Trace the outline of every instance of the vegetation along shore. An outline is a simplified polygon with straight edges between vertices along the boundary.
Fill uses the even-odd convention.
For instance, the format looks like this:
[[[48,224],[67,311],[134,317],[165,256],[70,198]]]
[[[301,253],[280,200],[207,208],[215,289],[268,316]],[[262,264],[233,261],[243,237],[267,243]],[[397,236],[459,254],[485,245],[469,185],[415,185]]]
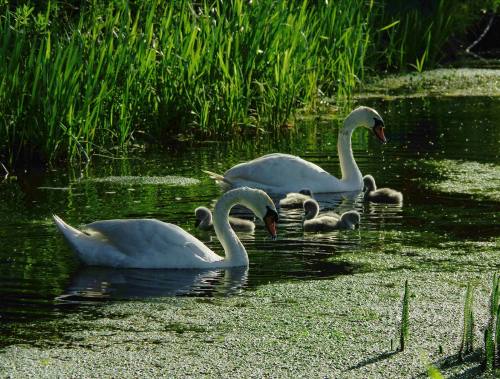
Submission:
[[[56,0],[45,2],[1,0],[0,8],[0,159],[8,167],[18,160],[89,159],[93,154],[126,149],[138,141],[170,142],[180,140],[206,139],[229,134],[275,132],[282,126],[291,124],[296,109],[317,110],[326,96],[334,102],[347,98],[368,74],[381,71],[420,70],[433,66],[454,53],[460,40],[497,4],[491,0],[467,4],[454,0],[439,0],[425,7],[399,0],[362,1],[304,1],[214,0],[165,2],[160,0],[107,2],[99,0],[83,0],[70,3]]]

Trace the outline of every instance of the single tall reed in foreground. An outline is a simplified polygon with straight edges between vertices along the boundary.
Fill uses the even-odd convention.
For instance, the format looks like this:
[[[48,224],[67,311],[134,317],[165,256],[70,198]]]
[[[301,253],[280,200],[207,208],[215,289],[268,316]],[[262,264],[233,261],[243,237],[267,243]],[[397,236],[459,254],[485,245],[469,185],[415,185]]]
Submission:
[[[408,341],[409,335],[409,302],[410,292],[408,282],[408,280],[405,281],[404,293],[402,303],[402,312],[400,330],[400,351],[404,351]]]
[[[483,364],[486,370],[486,371],[493,372],[500,366],[500,308],[499,304],[500,278],[499,274],[494,274],[492,280],[492,289],[490,299],[489,320],[484,333],[484,359]]]
[[[462,338],[459,351],[459,356],[462,360],[465,355],[470,354],[473,350],[474,325],[473,308],[473,286],[468,282],[467,286],[464,305],[464,313],[462,334]]]

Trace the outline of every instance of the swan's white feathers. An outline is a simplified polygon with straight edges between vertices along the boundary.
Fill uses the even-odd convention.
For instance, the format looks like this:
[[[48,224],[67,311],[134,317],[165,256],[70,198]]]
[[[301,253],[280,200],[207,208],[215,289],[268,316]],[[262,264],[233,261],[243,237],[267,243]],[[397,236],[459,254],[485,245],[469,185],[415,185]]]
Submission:
[[[178,255],[192,255],[200,260],[208,262],[217,261],[215,253],[209,249],[199,240],[176,225],[152,219],[131,219],[129,220],[111,220],[99,221],[86,225],[85,230],[88,233],[99,233],[108,241],[120,251],[128,257],[139,259],[143,261],[143,265],[147,265],[148,257],[152,259],[163,257],[163,259],[169,259],[171,265],[175,265]]]
[[[84,262],[89,265],[95,265],[130,268],[153,268],[198,269],[248,266],[248,255],[241,242],[229,225],[227,218],[231,208],[237,204],[246,206],[262,219],[271,209],[276,215],[271,222],[277,223],[277,213],[272,199],[264,192],[260,190],[247,188],[239,188],[225,193],[217,202],[215,208],[216,233],[225,251],[225,258],[218,255],[193,236],[178,226],[153,219],[109,220],[95,222],[85,226],[84,233],[68,225],[58,217],[54,215],[54,222],[68,243]]]
[[[307,183],[307,187],[313,192],[329,192],[328,189],[335,185],[341,185],[339,180],[333,177],[320,167],[299,157],[291,155],[278,153],[274,153],[260,157],[248,162],[241,163],[226,171],[223,177],[234,186],[246,186],[255,187],[278,193],[298,192],[304,188],[304,183]],[[324,185],[328,182],[328,186]]]

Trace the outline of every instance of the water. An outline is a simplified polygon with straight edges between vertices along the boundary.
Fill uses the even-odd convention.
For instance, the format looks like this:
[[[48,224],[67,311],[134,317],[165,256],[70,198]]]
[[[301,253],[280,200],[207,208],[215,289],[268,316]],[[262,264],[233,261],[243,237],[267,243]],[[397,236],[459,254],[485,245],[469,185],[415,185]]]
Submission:
[[[202,170],[222,172],[237,163],[271,152],[293,153],[318,164],[333,174],[339,176],[336,146],[337,121],[306,122],[292,132],[285,132],[279,138],[247,136],[234,143],[211,142],[162,151],[133,153],[130,159],[110,159],[98,157],[87,167],[44,170],[31,169],[15,173],[17,178],[4,180],[0,185],[0,311],[1,345],[16,342],[34,342],[41,334],[53,336],[57,331],[39,330],[44,320],[63,316],[72,311],[95,313],[101,302],[163,296],[231,296],[273,281],[329,278],[369,270],[385,270],[385,266],[375,268],[346,259],[327,260],[348,253],[369,251],[382,254],[394,242],[423,247],[444,242],[486,241],[499,235],[498,216],[500,203],[486,193],[471,194],[437,189],[427,183],[439,181],[443,174],[427,163],[436,161],[500,163],[500,103],[493,97],[403,99],[391,101],[373,100],[364,103],[374,107],[384,116],[389,143],[383,146],[366,130],[357,130],[353,138],[355,158],[363,174],[373,173],[379,185],[400,189],[405,196],[404,207],[365,204],[356,196],[323,195],[319,197],[322,208],[340,212],[354,208],[362,213],[360,229],[320,234],[303,234],[300,227],[301,214],[300,210],[280,211],[279,240],[272,242],[260,225],[254,234],[239,234],[250,258],[250,268],[225,270],[122,270],[81,266],[56,230],[50,215],[57,214],[70,224],[77,226],[100,219],[142,217],[151,217],[177,224],[195,235],[218,253],[221,249],[214,235],[194,229],[194,209],[201,205],[212,207],[221,190]]]

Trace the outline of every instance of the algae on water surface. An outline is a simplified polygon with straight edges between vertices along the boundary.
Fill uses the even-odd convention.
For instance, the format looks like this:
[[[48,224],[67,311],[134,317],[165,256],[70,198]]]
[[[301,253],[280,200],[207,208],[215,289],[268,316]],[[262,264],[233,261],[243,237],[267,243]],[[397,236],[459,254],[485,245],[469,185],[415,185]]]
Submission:
[[[492,163],[483,163],[467,161],[461,161],[446,159],[441,160],[427,160],[419,162],[426,168],[429,168],[439,175],[439,179],[432,179],[426,176],[423,180],[424,186],[436,191],[448,193],[467,194],[479,199],[500,201],[500,165]]]

